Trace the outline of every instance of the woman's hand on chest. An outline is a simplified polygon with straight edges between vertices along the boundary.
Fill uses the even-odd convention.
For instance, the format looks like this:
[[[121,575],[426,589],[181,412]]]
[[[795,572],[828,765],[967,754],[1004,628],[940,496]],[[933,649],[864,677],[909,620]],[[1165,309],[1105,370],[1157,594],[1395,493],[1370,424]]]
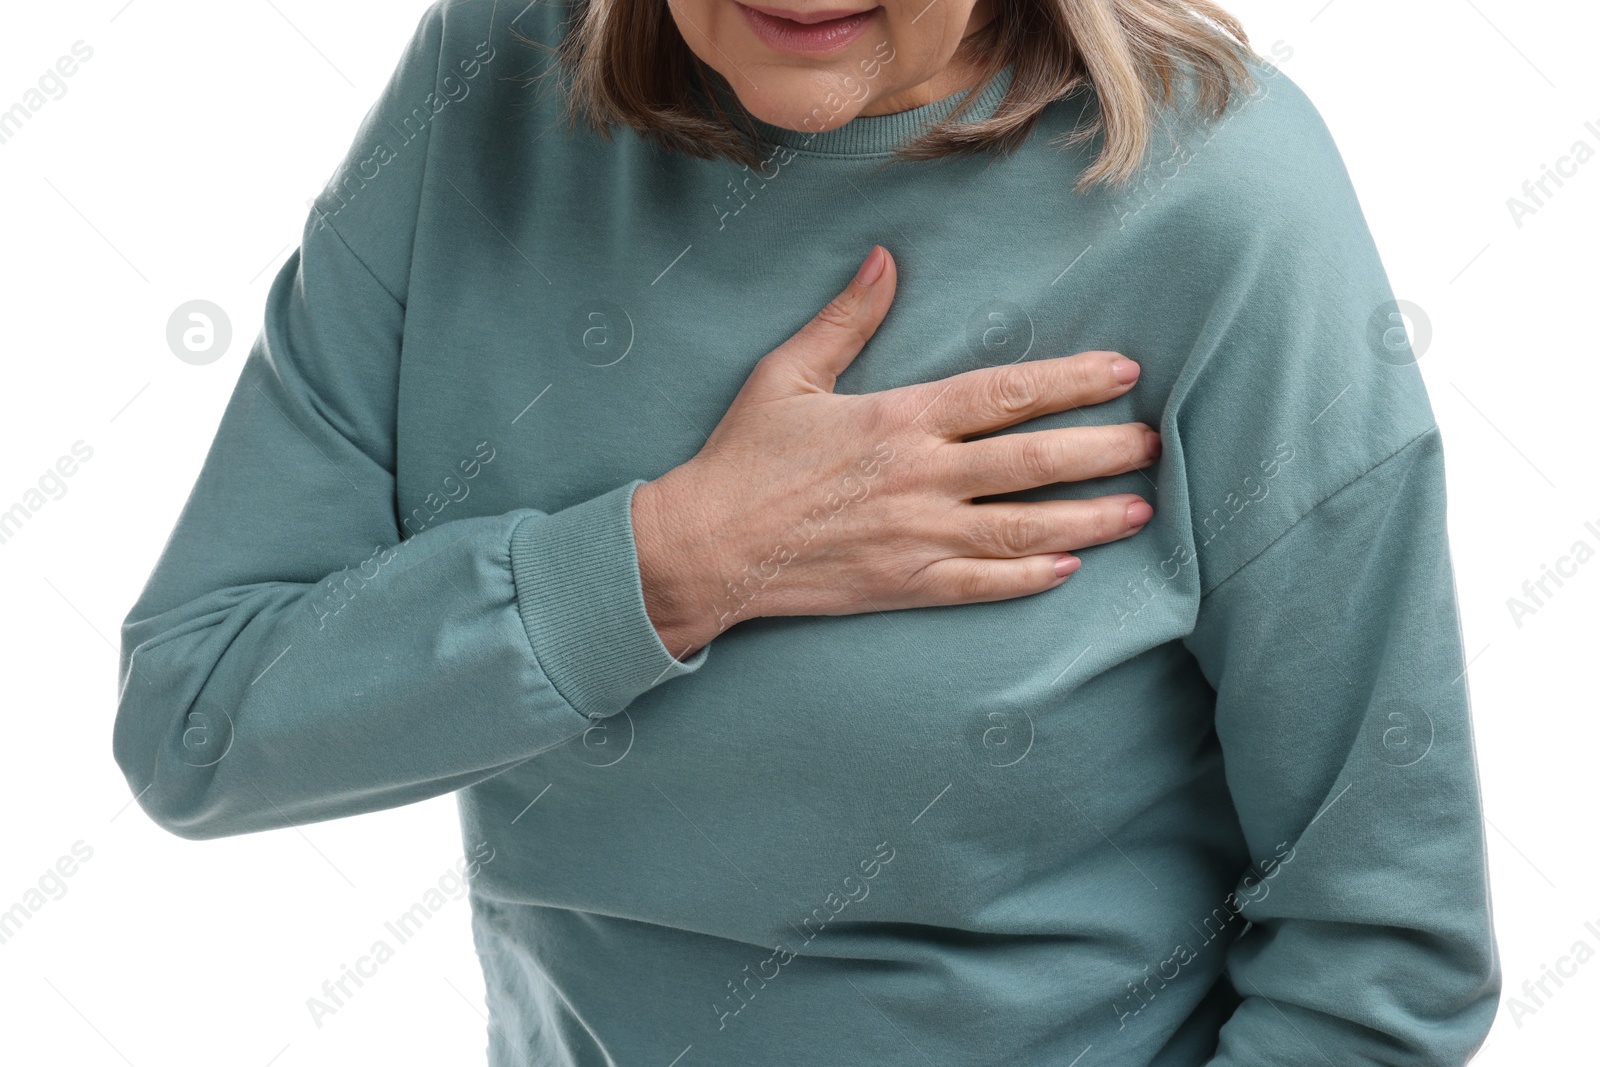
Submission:
[[[1160,436],[1143,423],[1061,428],[967,440],[1050,413],[1109,401],[1131,390],[1140,368],[1116,353],[1097,351],[964,372],[944,379],[867,394],[835,394],[834,382],[870,339],[893,302],[896,278],[892,256],[875,246],[853,281],[794,336],[760,360],[698,455],[635,492],[633,518],[645,604],[667,649],[682,658],[741,620],[760,616],[834,615],[1002,600],[1050,590],[1080,565],[1071,551],[1135,534],[1153,515],[1149,504],[1133,493],[1078,500],[973,503],[977,499],[1057,483],[1114,475],[1149,466],[1160,456]]]

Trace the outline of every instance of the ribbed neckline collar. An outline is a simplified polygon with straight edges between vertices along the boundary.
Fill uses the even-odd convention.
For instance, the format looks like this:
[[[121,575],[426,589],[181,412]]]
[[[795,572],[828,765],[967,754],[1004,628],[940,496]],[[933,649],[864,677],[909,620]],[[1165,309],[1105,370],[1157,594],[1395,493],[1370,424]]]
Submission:
[[[935,123],[952,112],[972,90],[967,89],[917,108],[880,116],[860,116],[842,125],[819,132],[793,130],[770,124],[750,114],[749,119],[759,138],[767,144],[780,145],[811,154],[841,156],[892,155],[896,148],[912,142]],[[992,117],[1011,84],[1013,67],[1008,64],[992,78],[962,118],[966,121]],[[743,110],[732,91],[718,86],[717,90],[736,113]]]

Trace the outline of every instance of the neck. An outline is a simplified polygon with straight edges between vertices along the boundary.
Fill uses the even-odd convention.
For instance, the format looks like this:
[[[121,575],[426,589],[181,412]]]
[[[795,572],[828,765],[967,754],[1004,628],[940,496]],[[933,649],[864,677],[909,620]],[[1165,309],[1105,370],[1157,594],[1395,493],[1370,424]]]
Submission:
[[[928,80],[871,102],[858,114],[862,116],[880,116],[909,110],[929,104],[975,86],[981,80],[983,71],[979,64],[954,59]],[[977,0],[962,36],[964,40],[994,20],[993,0]]]

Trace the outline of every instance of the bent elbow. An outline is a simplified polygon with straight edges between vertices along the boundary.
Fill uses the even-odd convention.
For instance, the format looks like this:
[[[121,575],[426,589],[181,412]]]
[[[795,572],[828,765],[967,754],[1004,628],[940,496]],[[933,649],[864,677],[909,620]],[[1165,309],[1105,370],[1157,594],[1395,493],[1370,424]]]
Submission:
[[[207,840],[248,832],[248,821],[218,787],[216,768],[231,747],[231,730],[219,728],[226,716],[212,715],[207,723],[203,713],[150,707],[125,695],[118,707],[113,734],[113,755],[139,807],[160,828],[187,840]]]

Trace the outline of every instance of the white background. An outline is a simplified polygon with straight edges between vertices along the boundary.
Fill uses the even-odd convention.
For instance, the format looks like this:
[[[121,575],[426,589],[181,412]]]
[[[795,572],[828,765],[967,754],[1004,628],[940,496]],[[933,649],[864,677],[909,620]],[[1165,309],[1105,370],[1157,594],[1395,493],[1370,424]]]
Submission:
[[[0,792],[8,822],[0,852],[0,911],[12,906],[78,842],[93,855],[0,951],[0,1056],[12,1062],[159,1065],[484,1062],[483,992],[464,899],[453,901],[334,1015],[315,1026],[305,1004],[456,863],[462,851],[452,797],[348,820],[197,844],[166,834],[139,811],[111,755],[118,629],[177,517],[259,324],[266,291],[319,191],[391,72],[426,3],[367,0],[110,1],[10,5],[0,47],[0,111],[11,106],[80,39],[94,54],[0,152],[4,396],[0,443],[0,511],[15,503],[80,439],[94,454],[0,552],[5,690]],[[1600,559],[1582,566],[1534,613],[1515,620],[1506,602],[1581,539],[1600,547],[1595,431],[1600,158],[1584,165],[1518,226],[1506,202],[1581,139],[1600,151],[1600,18],[1592,4],[1500,0],[1242,0],[1233,4],[1261,53],[1293,49],[1281,66],[1317,103],[1342,149],[1399,297],[1423,308],[1433,334],[1420,362],[1446,442],[1453,546],[1464,619],[1498,931],[1508,998],[1581,939],[1600,950],[1600,869],[1592,839],[1600,696]],[[1479,1065],[1594,1063],[1600,958],[1519,1019],[1506,999]],[[233,347],[207,367],[180,363],[164,340],[175,307],[198,297],[219,304],[233,319]]]

